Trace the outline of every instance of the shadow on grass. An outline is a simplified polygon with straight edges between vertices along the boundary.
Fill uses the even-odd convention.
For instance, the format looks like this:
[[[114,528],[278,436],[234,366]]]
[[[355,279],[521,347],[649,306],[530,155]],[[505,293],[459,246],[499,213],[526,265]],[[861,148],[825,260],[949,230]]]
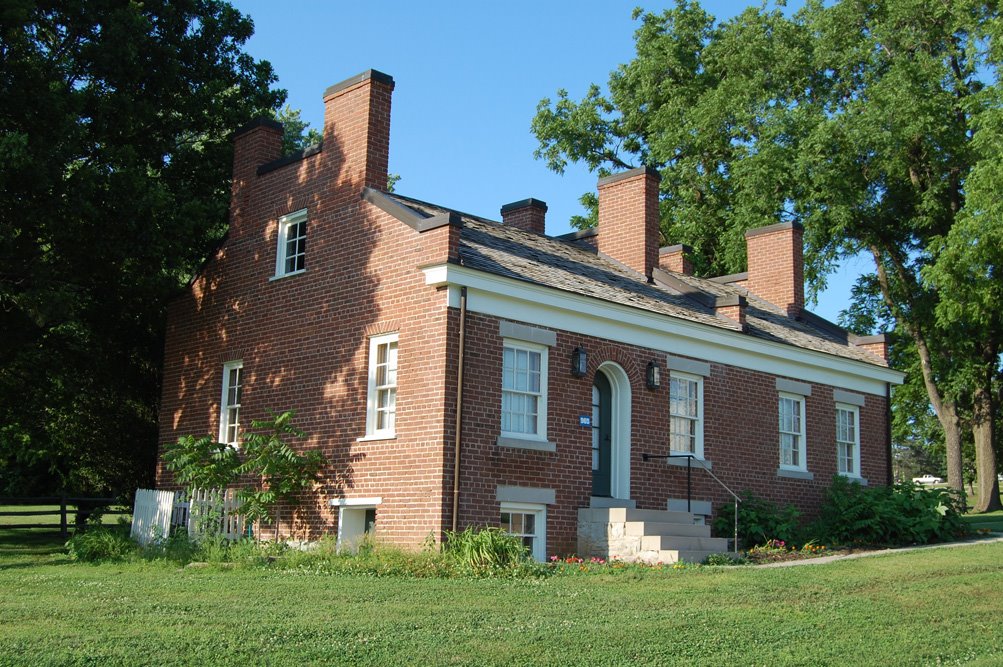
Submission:
[[[25,556],[49,556],[65,553],[65,546],[66,538],[62,537],[58,530],[40,529],[1,529],[0,534],[0,558],[5,558]]]

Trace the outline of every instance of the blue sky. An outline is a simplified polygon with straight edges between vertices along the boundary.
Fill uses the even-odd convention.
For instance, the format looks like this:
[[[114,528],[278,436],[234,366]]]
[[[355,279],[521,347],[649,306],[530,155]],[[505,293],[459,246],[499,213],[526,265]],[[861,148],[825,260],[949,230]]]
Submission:
[[[395,78],[391,128],[390,171],[402,175],[397,192],[497,220],[501,205],[533,196],[548,203],[547,225],[549,235],[569,231],[568,218],[582,212],[578,197],[596,186],[596,177],[581,165],[569,165],[564,175],[556,175],[532,155],[538,144],[529,129],[538,101],[564,87],[574,100],[583,96],[591,82],[604,86],[610,71],[633,57],[633,34],[638,24],[630,17],[639,0],[586,0],[575,2],[475,2],[308,1],[237,0],[232,3],[255,21],[255,34],[246,48],[253,57],[271,61],[292,107],[300,109],[304,120],[320,130],[323,114],[322,93],[326,87],[372,67]],[[856,267],[831,277],[830,286],[813,309],[831,320],[846,306]],[[704,0],[704,8],[719,18],[728,18],[755,2]],[[648,11],[659,11],[675,3],[662,1],[641,4]]]

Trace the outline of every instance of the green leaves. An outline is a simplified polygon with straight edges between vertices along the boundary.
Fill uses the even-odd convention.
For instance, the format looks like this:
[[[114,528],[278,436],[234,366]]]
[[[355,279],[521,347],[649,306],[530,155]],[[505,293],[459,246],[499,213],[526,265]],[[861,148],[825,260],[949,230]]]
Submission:
[[[80,0],[56,4],[18,3],[0,15],[0,158],[0,316],[0,434],[0,487],[13,492],[68,491],[82,493],[125,491],[152,480],[156,441],[156,416],[166,303],[185,283],[226,229],[231,161],[231,133],[252,118],[279,106],[285,92],[270,88],[276,79],[269,64],[253,60],[241,49],[253,31],[251,21],[225,3],[206,0],[119,3]]]

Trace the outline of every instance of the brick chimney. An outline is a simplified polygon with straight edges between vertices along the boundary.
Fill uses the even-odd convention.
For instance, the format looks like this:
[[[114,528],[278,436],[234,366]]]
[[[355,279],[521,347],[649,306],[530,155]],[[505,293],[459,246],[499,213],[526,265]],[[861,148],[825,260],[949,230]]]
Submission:
[[[664,270],[687,275],[693,275],[693,268],[689,256],[692,252],[692,247],[681,244],[670,246],[666,246],[659,249],[659,267]]]
[[[257,168],[261,165],[279,158],[282,154],[282,143],[283,129],[281,124],[271,119],[259,118],[246,124],[235,133],[233,140],[233,157],[230,216],[230,234],[239,234],[244,210],[248,208],[253,189],[257,178]]]
[[[786,222],[747,231],[745,235],[747,247],[748,267],[747,287],[749,291],[784,310],[790,318],[797,317],[804,307],[803,227],[798,223]]]
[[[548,208],[545,202],[537,199],[529,198],[502,206],[500,211],[504,225],[541,235],[545,235],[545,215]]]
[[[850,339],[851,344],[867,351],[877,356],[887,365],[889,358],[888,340],[886,334],[879,334],[868,336],[851,336]]]
[[[338,169],[337,182],[386,191],[387,185],[391,100],[394,82],[391,76],[375,70],[369,70],[331,86],[324,93],[325,112],[323,133],[325,159]]]
[[[653,268],[658,266],[659,252],[659,186],[660,176],[656,170],[646,167],[641,167],[600,179],[598,185],[598,251],[643,274],[651,282]]]

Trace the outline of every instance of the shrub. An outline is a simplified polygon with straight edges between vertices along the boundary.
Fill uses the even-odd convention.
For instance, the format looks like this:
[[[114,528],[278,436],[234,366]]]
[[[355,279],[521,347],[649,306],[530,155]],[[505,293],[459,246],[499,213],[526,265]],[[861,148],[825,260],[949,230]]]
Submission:
[[[751,491],[743,491],[740,495],[741,500],[738,510],[738,528],[739,538],[743,546],[748,547],[766,542],[773,539],[789,542],[795,539],[799,530],[799,511],[791,504],[780,506],[768,500],[755,496]],[[716,536],[731,537],[734,532],[734,504],[728,503],[720,508],[712,524]]]
[[[909,482],[888,486],[866,487],[836,475],[826,494],[819,517],[811,529],[812,535],[828,543],[890,545],[922,544],[954,538],[965,533],[965,525],[961,518],[964,512],[964,496],[950,489],[921,487]]]
[[[66,544],[67,551],[72,560],[82,562],[120,561],[138,552],[138,545],[130,538],[127,526],[108,527],[99,525],[91,525],[86,531],[78,532],[71,537]]]
[[[487,527],[475,530],[469,527],[461,532],[447,532],[443,551],[465,565],[476,568],[500,568],[516,566],[529,560],[529,552],[519,538],[495,527]]]

